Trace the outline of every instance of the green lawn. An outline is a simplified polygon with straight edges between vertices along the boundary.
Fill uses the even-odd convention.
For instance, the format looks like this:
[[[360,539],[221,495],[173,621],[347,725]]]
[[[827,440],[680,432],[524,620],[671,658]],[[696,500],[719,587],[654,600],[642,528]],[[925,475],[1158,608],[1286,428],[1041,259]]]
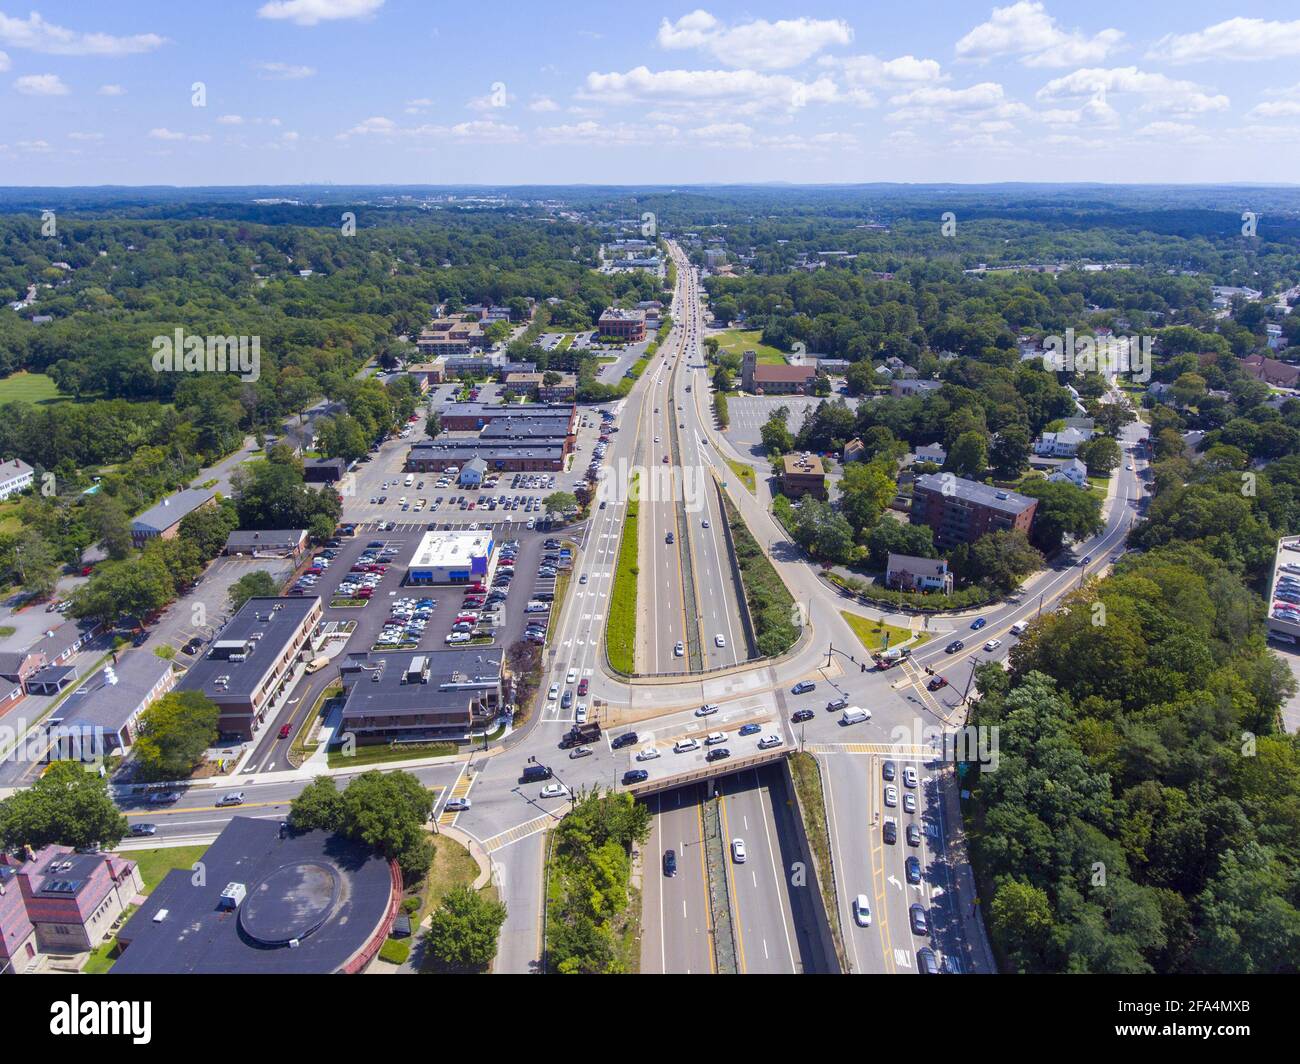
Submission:
[[[845,611],[840,611],[841,615],[850,626],[865,648],[869,651],[883,649],[887,635],[889,647],[895,647],[911,638],[913,633],[910,629],[892,625]],[[919,635],[913,646],[925,641],[926,636]]]
[[[756,475],[752,466],[727,458],[727,463],[731,470],[735,473],[751,494],[756,494]]]
[[[20,401],[34,404],[66,401],[72,398],[59,390],[51,378],[43,374],[20,371],[0,380],[0,405],[7,403]]]
[[[188,869],[206,853],[207,845],[195,845],[179,847],[167,847],[148,850],[126,851],[120,855],[126,858],[137,862],[144,884],[144,893],[149,894],[170,870],[181,868]]]
[[[607,656],[611,667],[624,674],[631,674],[634,670],[637,615],[638,553],[639,534],[638,525],[638,501],[629,501],[621,537],[614,584],[611,594],[606,637]],[[635,500],[638,481],[634,479],[632,483],[632,495]]]
[[[740,356],[746,350],[756,350],[759,363],[781,365],[786,363],[786,356],[778,349],[761,342],[762,330],[750,330],[732,329],[718,335],[720,350]]]
[[[332,750],[327,753],[327,763],[330,768],[341,768],[379,764],[387,762],[455,755],[461,747],[451,742],[431,742],[402,744],[397,746],[379,745],[357,746],[351,755],[339,750]]]

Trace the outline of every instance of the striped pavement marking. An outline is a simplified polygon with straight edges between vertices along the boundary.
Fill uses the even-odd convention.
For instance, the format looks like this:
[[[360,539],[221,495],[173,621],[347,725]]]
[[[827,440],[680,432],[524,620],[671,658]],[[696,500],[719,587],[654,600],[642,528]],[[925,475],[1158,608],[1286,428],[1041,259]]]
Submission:
[[[537,817],[530,821],[518,825],[489,838],[483,843],[484,849],[490,853],[537,833],[549,829],[561,818],[557,815],[548,813]]]
[[[913,744],[853,743],[824,743],[820,744],[808,744],[805,748],[808,752],[828,754],[844,753],[855,754],[877,754],[905,760],[909,759],[926,760],[934,758],[941,752],[929,746]]]
[[[474,781],[474,777],[465,772],[463,768],[452,787],[447,799],[467,797]],[[442,826],[449,826],[454,824],[459,811],[448,811],[444,806],[443,811],[439,814],[438,823]]]

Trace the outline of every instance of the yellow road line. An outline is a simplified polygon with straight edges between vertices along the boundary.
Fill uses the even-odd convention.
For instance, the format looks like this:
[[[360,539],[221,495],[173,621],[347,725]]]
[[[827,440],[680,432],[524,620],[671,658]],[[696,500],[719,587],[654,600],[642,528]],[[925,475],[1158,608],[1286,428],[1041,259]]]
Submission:
[[[123,813],[127,817],[151,817],[177,815],[198,812],[209,812],[220,809],[246,809],[288,805],[289,801],[277,802],[243,803],[237,806],[219,806],[215,804],[211,806],[191,807],[162,809],[154,811],[130,812]]]
[[[719,791],[719,802],[722,815],[724,854],[724,872],[733,919],[733,926],[736,940],[739,970],[742,975],[747,970],[743,942],[743,932],[739,912],[739,895],[735,888],[731,856],[729,852],[730,829],[726,809],[725,796]]]
[[[872,882],[877,904],[882,943],[882,958],[887,973],[895,973],[896,969],[888,916],[887,885],[884,864],[883,823],[884,812],[880,812],[881,819],[878,825],[873,814],[870,820],[871,841],[870,845]],[[876,781],[878,777],[878,755],[873,755],[870,762],[868,814],[876,813]]]
[[[711,902],[709,892],[707,865],[705,850],[705,827],[703,813],[703,801],[699,799],[700,791],[698,785],[696,791],[697,799],[696,803],[700,842],[699,847],[701,862],[701,880],[704,892],[704,911],[706,923],[706,931],[709,947],[710,970],[711,974],[717,974],[716,945],[711,918]]]

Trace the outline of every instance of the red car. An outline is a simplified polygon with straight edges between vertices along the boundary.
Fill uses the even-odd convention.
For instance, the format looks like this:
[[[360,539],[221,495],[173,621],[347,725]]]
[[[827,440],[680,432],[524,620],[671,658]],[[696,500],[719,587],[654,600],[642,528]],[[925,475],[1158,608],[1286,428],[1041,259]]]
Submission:
[[[83,577],[90,576],[94,569],[94,564],[83,566],[79,573]]]
[[[588,691],[589,683],[588,678],[584,677],[579,682],[577,692],[579,696],[585,696]]]
[[[279,729],[278,738],[283,739],[288,738],[291,733],[291,723],[286,723]]]

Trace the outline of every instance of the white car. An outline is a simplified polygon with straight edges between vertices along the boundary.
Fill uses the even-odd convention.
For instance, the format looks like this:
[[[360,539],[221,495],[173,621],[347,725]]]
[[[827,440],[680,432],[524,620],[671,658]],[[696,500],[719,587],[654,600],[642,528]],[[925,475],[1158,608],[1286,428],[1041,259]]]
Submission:
[[[987,652],[991,652],[996,650],[1002,645],[1002,641],[999,639],[991,639],[985,643],[983,649]]]
[[[884,790],[884,802],[887,807],[896,807],[898,803],[898,795],[897,788],[892,784],[886,786]]]
[[[470,798],[452,798],[447,801],[444,806],[444,812],[458,812],[470,809],[472,804]]]
[[[909,765],[904,767],[903,772],[903,781],[906,788],[915,788],[917,785],[917,773],[914,766]]]
[[[726,741],[726,735],[722,732],[715,732],[707,734],[705,744],[710,746],[719,744]]]
[[[1131,463],[1126,465],[1126,470],[1129,471],[1134,471],[1134,467]]]
[[[567,789],[563,784],[557,783],[549,783],[544,786],[540,793],[540,798],[552,798],[566,796],[568,793]]]
[[[674,656],[679,657],[684,656],[684,644],[682,641],[678,641],[675,645],[674,650]]]
[[[717,713],[719,708],[717,704],[704,704],[695,711],[696,717],[703,717]]]
[[[576,683],[578,676],[576,668],[570,668],[567,673],[566,682],[568,684],[572,684]]]
[[[681,753],[694,751],[699,749],[700,744],[698,739],[692,737],[687,739],[680,740],[675,743],[673,748],[675,753]]]
[[[726,641],[724,636],[718,633],[715,637],[715,645],[719,648],[726,648]]]
[[[737,838],[732,840],[731,846],[732,856],[735,863],[740,864],[745,863],[747,855],[744,840]]]
[[[913,793],[909,792],[903,795],[903,807],[906,812],[911,813],[915,813],[917,808],[916,797]]]
[[[586,703],[578,703],[575,713],[575,722],[578,724],[583,724],[587,722],[588,714],[588,709]]]
[[[640,751],[636,756],[636,760],[641,762],[657,759],[662,755],[656,747],[647,747]]]
[[[872,918],[868,898],[864,895],[860,894],[855,899],[853,905],[854,920],[862,927],[870,927]]]
[[[548,701],[556,701],[559,697],[559,685],[553,682],[548,692]]]
[[[759,749],[768,749],[773,748],[782,744],[782,739],[777,734],[771,734],[761,739],[757,744]]]

